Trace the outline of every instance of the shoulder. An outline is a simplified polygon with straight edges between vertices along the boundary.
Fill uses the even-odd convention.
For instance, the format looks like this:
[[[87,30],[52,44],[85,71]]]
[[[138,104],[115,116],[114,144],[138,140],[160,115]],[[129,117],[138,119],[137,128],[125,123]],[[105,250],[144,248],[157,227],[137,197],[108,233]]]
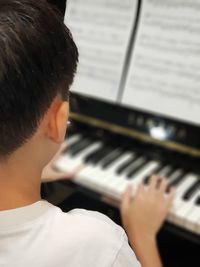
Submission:
[[[54,209],[56,216],[56,224],[62,236],[63,242],[67,237],[66,242],[70,242],[70,249],[76,248],[76,255],[82,255],[84,249],[85,261],[89,260],[88,266],[92,266],[91,261],[95,264],[94,266],[116,266],[121,259],[128,260],[131,262],[131,266],[139,266],[137,265],[133,264],[137,262],[134,252],[131,249],[128,244],[128,240],[124,230],[110,219],[106,216],[98,212],[84,210],[82,209],[76,209],[71,211],[67,213],[62,212],[59,208],[56,212]],[[98,265],[96,260],[98,259]],[[126,264],[127,267],[130,265]],[[126,266],[124,265],[118,265],[121,266]],[[90,257],[87,259],[85,258]]]
[[[127,238],[125,233],[123,229],[106,216],[98,212],[85,210],[83,209],[75,209],[63,215],[68,217],[73,223],[74,227],[79,233],[79,237],[83,236],[85,242],[85,238],[87,235],[87,241],[90,242],[95,241],[95,244],[100,247],[104,244],[105,245],[106,243],[112,245],[112,247],[116,249],[116,250],[120,249],[121,246],[125,239],[127,242]]]
[[[128,239],[127,238],[125,232],[121,227],[114,223],[111,219],[104,215],[98,212],[81,209],[75,209],[69,212],[63,212],[61,209],[49,204],[50,208],[49,211],[50,211],[48,219],[49,223],[53,226],[53,225],[59,229],[63,229],[64,228],[67,232],[69,228],[72,234],[73,233],[79,237],[84,236],[84,239],[87,233],[87,238],[98,238],[99,242],[102,239],[107,239],[111,238],[117,240],[116,244]]]

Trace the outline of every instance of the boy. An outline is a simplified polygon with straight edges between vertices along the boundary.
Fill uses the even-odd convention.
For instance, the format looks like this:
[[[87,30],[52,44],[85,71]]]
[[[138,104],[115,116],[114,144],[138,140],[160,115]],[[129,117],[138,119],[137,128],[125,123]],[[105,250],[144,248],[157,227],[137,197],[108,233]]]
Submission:
[[[41,172],[56,152],[64,139],[69,110],[68,99],[68,91],[71,84],[77,67],[78,53],[70,33],[59,18],[44,0],[0,0],[0,143],[0,267],[21,267],[25,266],[50,267],[61,266],[114,267],[131,266],[136,267],[140,265],[136,258],[140,261],[143,267],[159,267],[161,264],[156,246],[156,235],[165,217],[173,198],[173,192],[167,195],[165,194],[166,186],[165,180],[161,181],[157,187],[157,178],[153,176],[147,189],[140,185],[133,201],[131,197],[131,188],[128,188],[123,200],[121,208],[123,222],[133,250],[129,247],[124,231],[104,216],[98,213],[81,210],[75,210],[69,213],[64,213],[58,208],[42,200],[40,194]]]

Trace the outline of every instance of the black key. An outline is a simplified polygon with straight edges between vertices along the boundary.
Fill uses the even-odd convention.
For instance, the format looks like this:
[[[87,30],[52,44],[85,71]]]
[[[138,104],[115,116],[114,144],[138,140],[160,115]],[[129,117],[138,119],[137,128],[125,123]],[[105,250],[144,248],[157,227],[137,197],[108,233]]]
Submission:
[[[96,149],[92,152],[87,155],[84,159],[85,164],[86,163],[89,163],[93,158],[94,157],[99,154],[102,149],[104,149],[104,146],[102,146]]]
[[[107,168],[119,158],[123,155],[123,151],[121,150],[118,151],[109,157],[106,158],[101,165],[103,169],[106,169]]]
[[[91,161],[91,163],[95,165],[96,164],[97,164],[109,154],[113,151],[113,147],[106,146],[106,147],[99,152],[98,155],[95,156]]]
[[[165,177],[166,179],[170,179],[173,174],[177,169],[177,167],[172,167],[171,170],[170,169],[167,173],[166,171]]]
[[[77,140],[73,142],[68,146],[67,147],[67,148],[62,151],[62,154],[68,153],[69,149],[75,147],[75,146],[80,144],[83,140],[83,138],[79,139],[77,142]]]
[[[160,171],[156,173],[157,176],[166,177],[164,178],[169,178],[172,173],[174,172],[175,168],[176,167],[172,167],[168,165],[167,165],[163,167]]]
[[[196,201],[195,200],[195,205],[200,206],[200,197],[199,195]]]
[[[152,175],[156,175],[158,173],[163,169],[166,164],[167,163],[163,163],[159,165],[158,165],[152,173],[151,173],[146,177],[145,178],[143,182],[144,184],[148,184],[149,182],[149,180]]]
[[[171,187],[176,187],[186,178],[187,174],[187,172],[182,172],[184,173],[180,173],[180,175],[179,175],[173,180],[169,183],[167,189],[167,191],[168,193]]]
[[[191,187],[186,191],[182,198],[185,200],[189,200],[196,191],[199,190],[200,186],[200,180],[197,180],[197,181],[193,183]]]
[[[85,149],[90,145],[92,144],[92,140],[88,139],[86,140],[79,145],[78,147],[74,148],[72,148],[74,149],[69,151],[71,156],[73,156],[71,157],[75,156],[81,152]]]
[[[143,160],[142,158],[140,162],[138,162],[138,165],[135,161],[135,166],[133,166],[127,174],[127,178],[133,178],[134,173],[135,174],[147,164],[148,161],[145,157]]]
[[[73,149],[75,149],[85,141],[85,137],[81,136],[81,137],[78,141],[74,141],[73,143],[68,146],[65,152],[66,152],[70,151],[68,152],[73,151]]]
[[[132,158],[126,161],[118,167],[116,171],[118,173],[116,174],[121,174],[123,172],[131,165],[132,165],[132,164],[137,158],[137,156],[132,155],[134,156],[130,157]]]
[[[113,151],[113,147],[109,146],[105,144],[104,145],[91,153],[85,157],[84,161],[87,163],[96,164],[103,158]]]

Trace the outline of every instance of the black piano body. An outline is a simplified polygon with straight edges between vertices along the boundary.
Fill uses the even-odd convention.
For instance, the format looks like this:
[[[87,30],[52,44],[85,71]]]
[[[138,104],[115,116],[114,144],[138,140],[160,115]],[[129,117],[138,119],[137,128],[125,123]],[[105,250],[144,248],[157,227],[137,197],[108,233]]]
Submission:
[[[107,203],[115,210],[125,187],[129,183],[138,184],[138,182],[147,182],[149,175],[154,173],[160,176],[164,176],[168,179],[169,185],[176,187],[179,192],[178,203],[175,210],[170,214],[165,227],[188,239],[200,244],[199,225],[199,219],[191,226],[189,220],[194,208],[200,217],[199,209],[200,187],[200,174],[199,157],[200,157],[199,128],[173,120],[152,114],[113,105],[99,100],[93,99],[77,94],[72,94],[70,99],[71,107],[71,116],[72,124],[69,130],[65,141],[69,143],[68,150],[61,154],[60,158],[54,167],[57,169],[64,167],[65,171],[72,171],[78,167],[82,166],[77,178],[72,182],[63,182],[66,184],[94,198]],[[160,139],[154,135],[158,132],[151,129],[159,129],[158,133],[165,133],[165,138]],[[177,217],[177,211],[181,213]]]

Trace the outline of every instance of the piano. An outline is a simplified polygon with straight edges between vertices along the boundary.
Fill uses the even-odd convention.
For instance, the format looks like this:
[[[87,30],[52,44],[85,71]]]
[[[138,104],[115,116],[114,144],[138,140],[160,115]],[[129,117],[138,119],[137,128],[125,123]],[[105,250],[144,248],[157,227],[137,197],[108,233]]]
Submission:
[[[96,193],[101,198],[108,197],[119,203],[124,191],[129,183],[135,187],[142,182],[148,185],[148,177],[153,174],[168,180],[168,187],[176,187],[176,196],[172,207],[167,218],[168,222],[194,235],[196,240],[200,240],[200,168],[199,164],[200,146],[198,139],[200,135],[199,128],[148,114],[143,112],[139,112],[120,107],[113,106],[102,101],[91,99],[74,93],[71,99],[71,117],[72,121],[66,141],[68,146],[62,153],[54,165],[54,168],[69,172],[76,172],[77,174],[73,181],[77,185],[85,189]],[[168,132],[173,127],[173,132],[167,140],[161,141],[149,136],[153,128],[163,127],[163,131]],[[115,117],[115,124],[112,122]],[[135,119],[130,121],[130,117]]]

